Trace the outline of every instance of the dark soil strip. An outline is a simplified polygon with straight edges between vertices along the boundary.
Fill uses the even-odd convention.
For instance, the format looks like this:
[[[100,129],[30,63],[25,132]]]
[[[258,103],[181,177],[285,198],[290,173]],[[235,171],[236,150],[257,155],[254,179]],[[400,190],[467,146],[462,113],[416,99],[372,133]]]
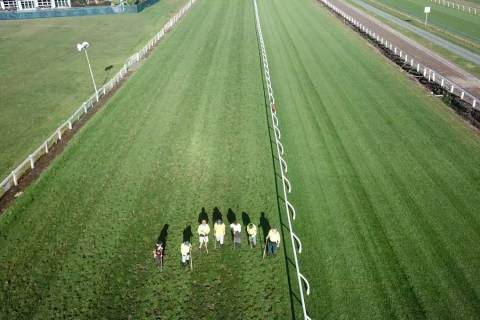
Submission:
[[[473,109],[472,106],[461,99],[456,95],[452,94],[447,88],[443,88],[438,84],[434,82],[430,82],[422,74],[417,72],[415,68],[410,65],[403,59],[396,55],[387,47],[376,41],[376,39],[362,32],[360,28],[359,28],[349,21],[345,19],[339,14],[336,13],[322,3],[318,2],[336,16],[340,18],[344,23],[355,31],[356,31],[386,57],[410,75],[410,78],[415,80],[424,87],[432,94],[440,98],[445,104],[451,108],[465,120],[469,122],[475,129],[480,129],[480,111]]]

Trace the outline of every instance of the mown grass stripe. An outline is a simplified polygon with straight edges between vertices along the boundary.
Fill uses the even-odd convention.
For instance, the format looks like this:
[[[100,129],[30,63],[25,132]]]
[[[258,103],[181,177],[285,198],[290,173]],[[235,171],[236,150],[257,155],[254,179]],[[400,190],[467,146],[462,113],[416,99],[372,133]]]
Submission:
[[[247,319],[272,317],[285,319],[289,313],[287,280],[281,258],[261,261],[261,248],[232,251],[229,239],[223,251],[211,251],[208,257],[194,249],[194,273],[183,272],[178,263],[178,247],[182,239],[182,231],[188,223],[194,228],[201,206],[209,212],[217,205],[225,218],[230,207],[240,220],[244,212],[257,224],[262,213],[274,224],[279,223],[275,213],[274,193],[263,114],[258,62],[251,3],[238,1],[199,1],[191,13],[154,53],[101,112],[75,138],[64,153],[0,220],[0,261],[0,278],[20,279],[29,286],[19,286],[16,279],[8,287],[9,301],[4,291],[0,297],[0,314],[12,318],[44,318],[48,317],[93,318],[116,316],[123,318],[209,319],[214,318]],[[159,274],[152,262],[151,250],[160,230],[166,223],[170,224],[165,273]],[[28,272],[30,250],[34,250],[38,259],[34,272]],[[24,308],[26,301],[39,307]],[[15,245],[19,238],[25,239],[21,246]],[[198,314],[198,308],[206,309],[204,314]]]
[[[311,316],[325,318],[436,318],[444,316],[468,318],[476,314],[479,278],[472,272],[478,264],[478,251],[473,243],[478,240],[477,216],[471,216],[474,203],[469,200],[478,196],[478,168],[473,164],[479,156],[478,140],[470,130],[450,112],[430,98],[419,88],[414,86],[351,32],[312,1],[302,1],[293,3],[281,2],[264,3],[269,50],[277,53],[271,60],[273,76],[284,75],[275,84],[278,98],[291,108],[279,108],[287,129],[285,138],[291,147],[288,158],[292,171],[292,181],[301,193],[293,195],[300,209],[307,217],[308,223],[299,220],[298,225],[313,250],[301,258],[306,272],[312,273],[313,297],[315,301]],[[448,279],[458,279],[460,285]]]

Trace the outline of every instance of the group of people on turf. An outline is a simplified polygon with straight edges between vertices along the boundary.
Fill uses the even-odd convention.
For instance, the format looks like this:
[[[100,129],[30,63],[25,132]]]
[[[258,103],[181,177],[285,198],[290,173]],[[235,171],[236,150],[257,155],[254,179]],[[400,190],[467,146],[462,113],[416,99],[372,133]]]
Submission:
[[[280,232],[274,227],[269,230],[265,240],[266,245],[264,249],[263,256],[275,256],[280,242]],[[211,230],[206,220],[202,220],[198,227],[197,231],[199,238],[199,250],[205,249],[208,255],[208,249],[209,235]],[[222,219],[218,219],[214,224],[213,231],[215,248],[224,246],[224,242],[226,233],[226,227]],[[192,268],[192,257],[191,259],[192,246],[191,242],[187,240],[182,243],[180,247],[181,259],[182,266]],[[233,239],[233,248],[241,248],[241,243],[242,225],[236,221],[235,221],[229,225]],[[246,231],[248,235],[248,241],[251,248],[255,248],[257,244],[257,226],[250,222],[246,227]],[[163,260],[164,250],[163,243],[157,243],[153,253],[154,259],[161,270],[163,267]]]

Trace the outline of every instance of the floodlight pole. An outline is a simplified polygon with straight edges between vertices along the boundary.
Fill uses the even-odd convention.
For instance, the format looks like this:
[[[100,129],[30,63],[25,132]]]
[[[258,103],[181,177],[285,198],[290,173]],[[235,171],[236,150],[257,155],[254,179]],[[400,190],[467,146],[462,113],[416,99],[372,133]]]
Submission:
[[[98,92],[94,78],[93,72],[91,66],[88,55],[87,50],[87,48],[84,48],[84,50],[85,54],[89,69],[93,84],[95,91],[97,103],[99,99],[98,95]]]
[[[96,100],[98,103],[99,99],[98,92],[94,77],[93,73],[89,59],[87,51],[89,44],[89,43],[85,41],[81,43],[78,43],[76,47],[79,52],[84,51],[88,65],[91,77],[95,91]]]

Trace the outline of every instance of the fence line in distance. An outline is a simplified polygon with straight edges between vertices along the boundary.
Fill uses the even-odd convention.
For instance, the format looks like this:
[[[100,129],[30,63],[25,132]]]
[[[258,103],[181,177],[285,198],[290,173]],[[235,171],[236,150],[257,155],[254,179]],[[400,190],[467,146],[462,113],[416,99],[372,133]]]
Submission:
[[[456,9],[459,11],[467,12],[471,14],[477,15],[477,10],[479,15],[480,13],[480,8],[471,7],[463,5],[461,5],[458,3],[450,1],[442,0],[430,0],[431,2],[445,6],[447,6],[449,8]]]
[[[175,13],[175,15],[168,20],[157,34],[149,40],[145,46],[127,59],[124,65],[116,75],[98,90],[98,95],[94,93],[74,111],[72,115],[63,123],[37,148],[8,175],[0,182],[0,198],[13,186],[17,186],[22,176],[35,168],[35,164],[41,157],[49,152],[50,148],[62,139],[62,135],[67,131],[73,129],[73,124],[77,122],[93,108],[97,106],[100,98],[112,91],[125,77],[132,66],[136,64],[146,56],[146,55],[177,23],[190,9],[197,0],[189,0],[184,6]]]
[[[378,33],[368,28],[343,11],[338,8],[327,0],[320,0],[324,5],[347,21],[362,33],[366,35],[371,39],[385,47],[392,53],[404,61],[404,63],[408,64],[426,79],[430,82],[434,82],[441,86],[441,88],[448,90],[451,94],[457,96],[474,110],[476,111],[480,111],[480,106],[478,106],[479,98],[471,94],[461,87],[445,77],[438,72],[418,62],[415,62],[413,58],[407,54],[407,52],[396,46],[390,41],[385,38]]]

